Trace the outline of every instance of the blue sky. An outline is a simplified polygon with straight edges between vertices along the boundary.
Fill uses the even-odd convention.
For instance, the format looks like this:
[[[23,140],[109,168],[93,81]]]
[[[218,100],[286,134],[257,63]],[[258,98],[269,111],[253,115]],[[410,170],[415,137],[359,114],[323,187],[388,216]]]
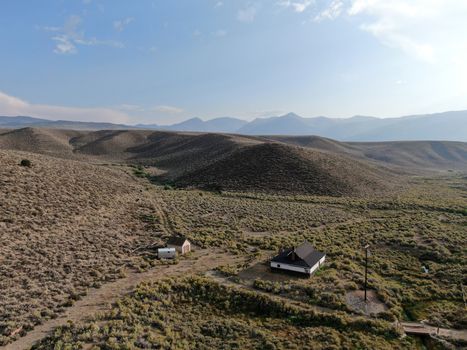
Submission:
[[[451,110],[467,109],[467,4],[465,0],[250,0],[44,0],[40,1],[12,0],[3,2],[0,14],[0,115],[30,115],[47,118],[130,123],[172,123],[191,117],[209,118],[230,116],[248,119],[292,112],[309,117],[323,115],[334,117],[349,117],[356,114],[386,117]]]

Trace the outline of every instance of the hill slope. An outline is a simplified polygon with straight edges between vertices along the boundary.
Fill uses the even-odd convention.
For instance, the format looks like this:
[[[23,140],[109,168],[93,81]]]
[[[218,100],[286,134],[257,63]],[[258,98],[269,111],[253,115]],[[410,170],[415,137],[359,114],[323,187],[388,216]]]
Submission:
[[[267,139],[319,150],[331,152],[353,157],[364,160],[375,162],[388,166],[395,166],[402,167],[406,169],[443,170],[453,169],[458,170],[467,170],[467,143],[447,141],[408,141],[386,142],[369,142],[365,143],[361,142],[357,143],[353,142],[346,143],[324,138],[313,136],[290,137],[286,136],[272,136],[265,139]]]
[[[20,327],[26,330],[47,317],[52,317],[81,293],[107,279],[119,277],[119,268],[129,260],[136,246],[154,241],[154,232],[146,232],[137,214],[148,205],[143,187],[134,181],[133,177],[123,172],[81,162],[22,152],[0,150],[0,182],[2,186],[0,193],[0,286],[2,296],[0,300],[0,347],[7,336]],[[18,162],[25,158],[32,160],[32,167],[21,167]]]
[[[68,141],[72,138],[82,136],[84,134],[78,131],[68,130],[40,129],[29,128],[0,131],[0,149],[7,149],[32,152],[56,156],[73,157],[73,148]]]
[[[16,130],[0,131],[0,149],[18,150],[39,153],[64,158],[103,162],[116,162],[150,167],[150,174],[160,182],[173,182],[184,187],[220,188],[239,191],[258,191],[334,195],[361,195],[386,190],[395,180],[395,170],[409,173],[451,169],[467,170],[467,143],[455,142],[390,142],[368,143],[345,143],[325,138],[304,136],[300,137],[281,136],[259,137],[223,134],[189,133],[141,130],[66,131],[62,130],[25,128]]]
[[[183,175],[175,180],[177,184],[184,186],[193,186],[205,188],[240,191],[256,191],[280,193],[303,193],[320,195],[337,196],[363,195],[386,190],[392,186],[388,185],[393,179],[391,174],[375,168],[361,162],[357,162],[338,156],[291,146],[282,145],[274,143],[265,143],[242,149],[223,159],[211,165],[194,172]]]
[[[105,129],[116,130],[131,129],[135,127],[121,124],[108,123],[104,122],[84,122],[78,121],[56,120],[50,120],[46,119],[23,116],[10,117],[6,116],[0,116],[0,128],[14,128],[33,127],[38,128],[61,129],[84,130],[100,130]]]

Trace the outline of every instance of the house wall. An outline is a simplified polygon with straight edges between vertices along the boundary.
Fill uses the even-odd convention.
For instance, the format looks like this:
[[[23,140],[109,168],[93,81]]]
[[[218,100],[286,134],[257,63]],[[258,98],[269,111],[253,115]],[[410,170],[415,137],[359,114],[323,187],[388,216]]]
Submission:
[[[271,262],[270,264],[271,268],[281,269],[282,270],[286,270],[303,273],[306,274],[310,274],[310,269],[308,268],[303,267],[299,267],[287,264],[274,262]]]
[[[310,270],[310,274],[311,274],[321,267],[324,263],[325,259],[325,256],[322,256],[324,257],[320,259]]]
[[[187,240],[182,247],[182,254],[185,254],[191,251],[191,245]]]
[[[287,264],[274,262],[270,262],[271,269],[272,268],[284,270],[287,270],[311,275],[314,272],[318,269],[324,264],[325,260],[325,256],[319,260],[312,268],[299,267]]]

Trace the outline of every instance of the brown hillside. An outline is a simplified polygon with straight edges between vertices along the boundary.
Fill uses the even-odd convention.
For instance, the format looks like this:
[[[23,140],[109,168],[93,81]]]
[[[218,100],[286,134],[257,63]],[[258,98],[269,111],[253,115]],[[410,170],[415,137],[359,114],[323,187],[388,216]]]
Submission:
[[[130,161],[153,165],[166,171],[169,178],[174,178],[183,174],[197,170],[222,159],[233,153],[235,151],[251,144],[257,144],[261,142],[253,139],[221,134],[182,134],[159,132],[155,132],[149,138],[150,143],[140,146],[132,148],[128,150],[132,155]]]
[[[386,174],[381,170],[361,162],[357,162],[346,158],[316,151],[307,150],[303,148],[271,143],[265,143],[242,149],[212,165],[176,179],[176,183],[182,186],[193,186],[216,189],[240,191],[258,191],[282,193],[302,193],[335,196],[363,195],[386,190],[391,187],[390,183],[394,180],[393,175]]]
[[[90,286],[118,276],[120,267],[131,257],[132,251],[138,245],[154,240],[154,232],[150,233],[144,230],[139,217],[145,202],[144,188],[136,182],[133,177],[123,172],[80,162],[22,152],[1,150],[0,155],[0,183],[2,187],[0,194],[0,310],[0,346],[3,336],[7,336],[20,327],[27,329],[46,317],[51,317]],[[21,159],[31,159],[32,167],[19,166]]]
[[[95,156],[101,156],[105,158],[119,160],[123,160],[131,156],[131,152],[127,150],[133,147],[143,145],[149,142],[148,137],[153,133],[150,131],[133,131],[123,130],[119,131],[113,130],[103,130],[88,133],[74,138],[70,140],[71,145],[73,146],[76,153]]]
[[[328,151],[334,153],[349,154],[353,154],[357,155],[359,152],[358,148],[354,149],[349,145],[338,141],[327,138],[316,136],[269,136],[264,138],[269,141],[278,141],[283,143],[290,144],[302,147],[318,149],[324,151]]]
[[[13,149],[93,162],[109,161],[130,164],[139,164],[152,167],[151,174],[160,176],[159,180],[175,182],[183,186],[220,187],[237,190],[256,190],[260,191],[341,195],[363,194],[386,189],[393,178],[395,172],[423,173],[429,170],[467,169],[467,143],[455,142],[391,142],[369,143],[345,143],[319,137],[252,137],[236,135],[205,133],[184,133],[142,130],[72,131],[24,128],[17,130],[0,132],[0,149]]]
[[[379,163],[388,166],[395,166],[403,168],[407,170],[446,170],[450,169],[461,170],[467,170],[467,143],[462,142],[442,141],[406,141],[384,142],[354,142],[346,143],[316,136],[301,136],[297,137],[287,136],[272,136],[267,139],[308,148],[316,149],[358,158],[364,160]]]
[[[467,170],[467,143],[446,141],[415,141],[411,142],[395,142],[365,143],[351,143],[348,145],[359,149],[366,158],[377,161],[408,168],[416,168],[432,170],[444,170],[448,169]]]
[[[71,157],[73,152],[73,147],[68,143],[71,138],[83,135],[83,132],[78,131],[66,130],[43,129],[27,128],[22,129],[8,130],[0,131],[0,149],[5,149],[25,151],[50,155],[64,157]]]

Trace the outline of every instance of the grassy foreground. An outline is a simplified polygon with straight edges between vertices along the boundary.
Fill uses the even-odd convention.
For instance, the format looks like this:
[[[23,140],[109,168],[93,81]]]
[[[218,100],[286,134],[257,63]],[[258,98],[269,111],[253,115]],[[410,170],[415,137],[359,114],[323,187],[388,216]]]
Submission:
[[[374,349],[403,348],[410,348],[413,344],[411,340],[399,340],[399,334],[389,322],[359,318],[351,318],[345,315],[331,315],[305,311],[295,306],[249,291],[241,291],[220,285],[208,279],[194,277],[175,280],[164,280],[157,283],[140,285],[135,292],[119,301],[111,311],[97,317],[95,321],[80,327],[69,325],[56,330],[55,334],[38,345],[33,349],[81,349],[85,346],[90,349],[142,349],[149,348],[172,349],[342,349],[370,348]]]

